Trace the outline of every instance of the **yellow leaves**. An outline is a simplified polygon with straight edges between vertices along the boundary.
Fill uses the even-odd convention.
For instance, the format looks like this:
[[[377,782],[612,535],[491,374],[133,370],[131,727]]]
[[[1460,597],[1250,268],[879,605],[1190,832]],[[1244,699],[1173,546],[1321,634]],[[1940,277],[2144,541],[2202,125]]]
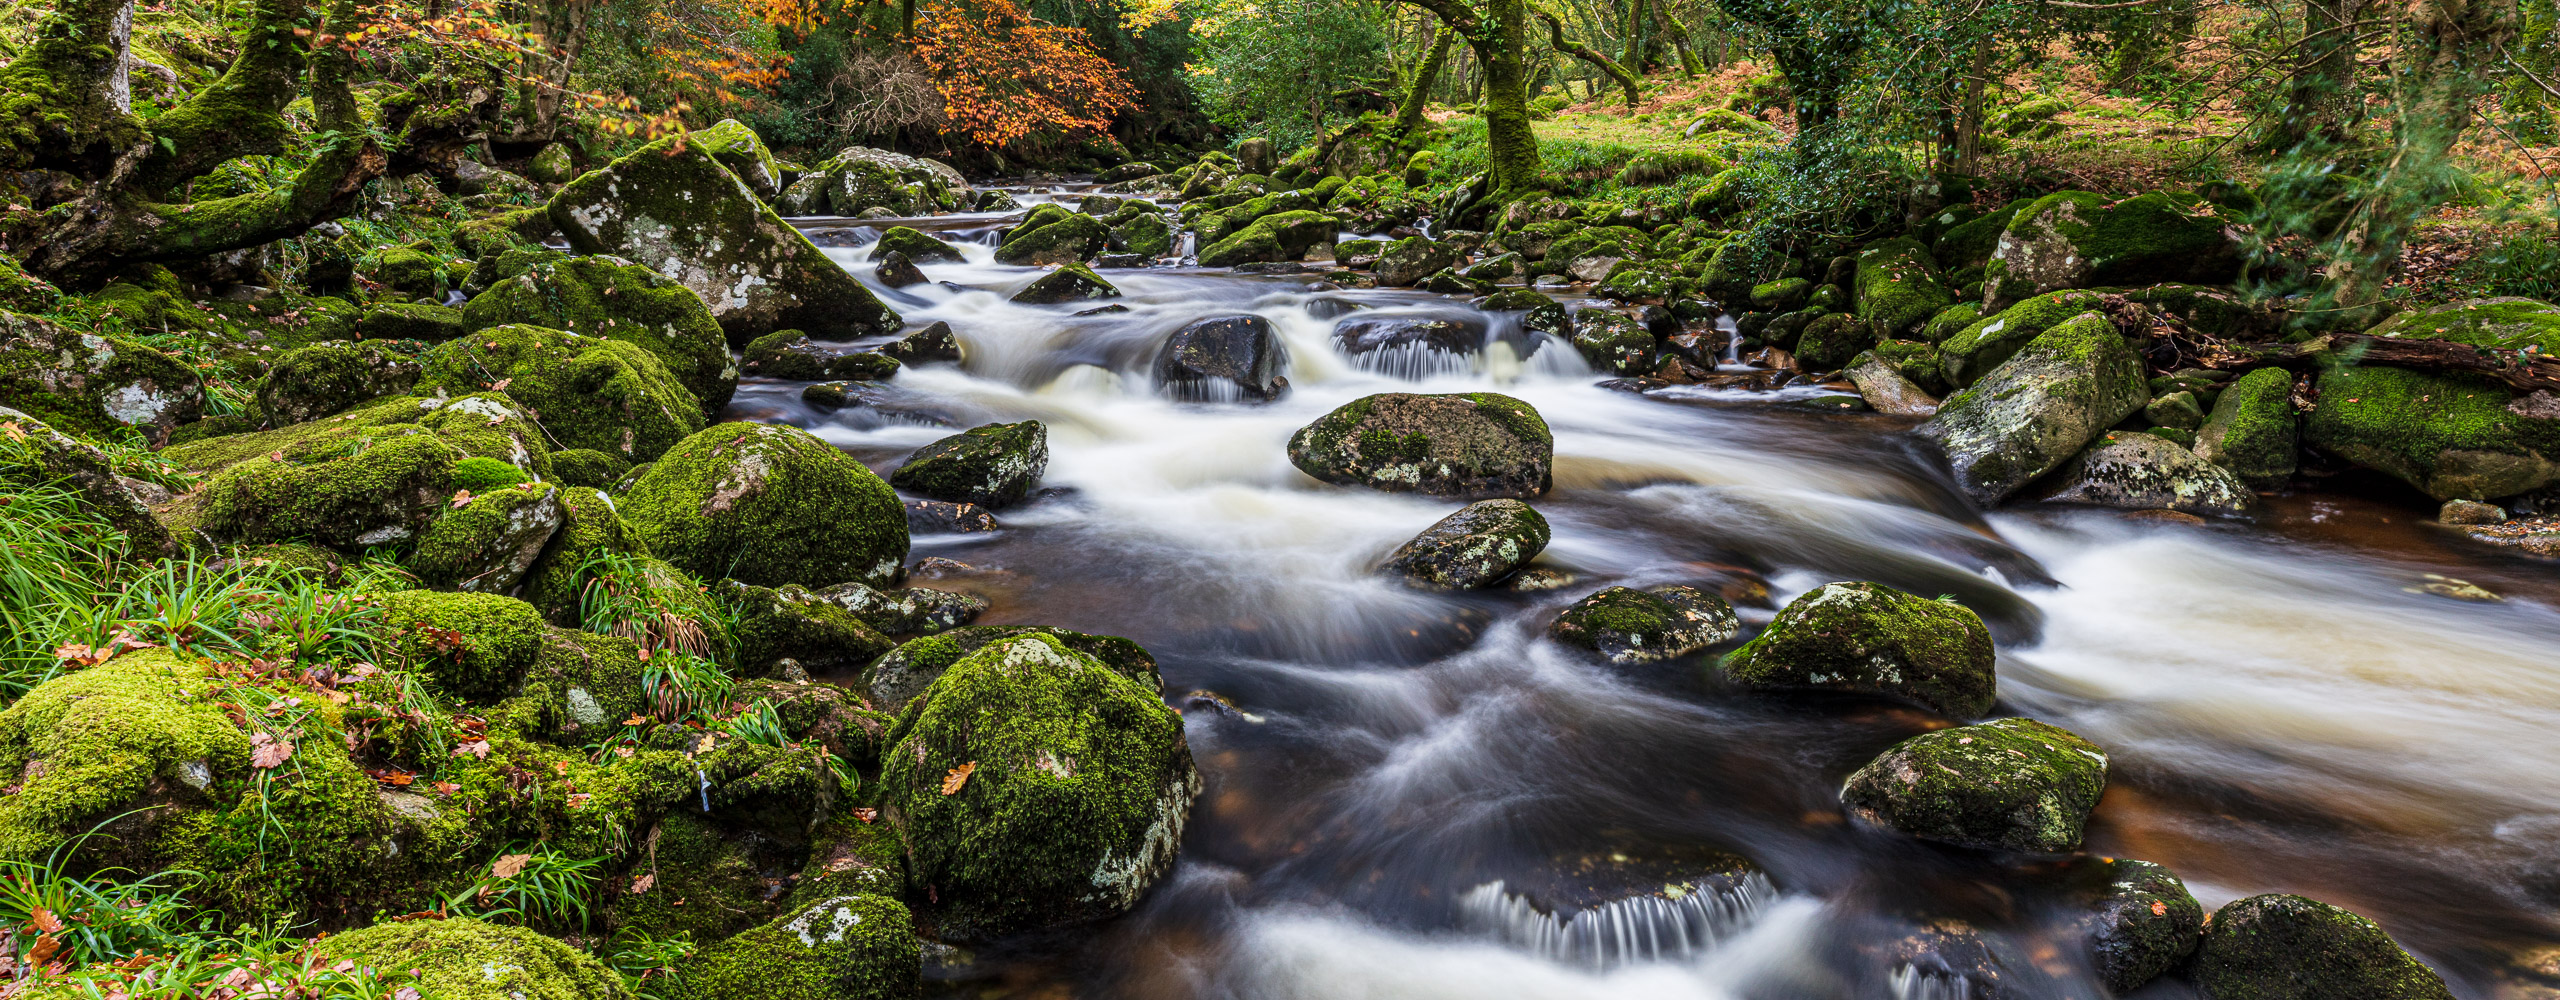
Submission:
[[[1119,112],[1137,108],[1137,91],[1119,67],[1094,50],[1087,35],[1079,29],[1046,24],[1028,14],[1012,0],[939,0],[918,13],[916,54],[932,71],[949,120],[944,129],[985,145],[1001,147],[1030,136],[1049,133],[1090,134],[1105,131]]]
[[[978,765],[974,760],[949,769],[941,785],[941,795],[948,796],[957,794],[966,784]]]

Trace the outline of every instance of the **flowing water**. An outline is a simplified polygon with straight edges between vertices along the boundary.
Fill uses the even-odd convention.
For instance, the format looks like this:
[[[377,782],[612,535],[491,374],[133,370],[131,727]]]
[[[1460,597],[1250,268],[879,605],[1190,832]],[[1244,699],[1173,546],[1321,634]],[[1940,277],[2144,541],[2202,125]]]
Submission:
[[[1109,272],[1127,312],[1008,303],[1040,271],[990,264],[991,218],[932,219],[971,261],[923,267],[934,283],[880,293],[914,324],[949,321],[969,362],[906,369],[874,407],[822,413],[798,403],[799,383],[746,382],[731,416],[802,425],[881,470],[956,427],[1033,417],[1049,426],[1048,491],[984,534],[918,536],[914,554],[956,560],[920,582],[990,597],[989,623],[1045,623],[1136,638],[1157,656],[1207,783],[1176,870],[1129,918],[953,957],[933,971],[983,996],[1186,998],[1761,997],[2102,997],[2069,939],[2070,901],[2094,869],[1936,848],[1843,821],[1835,792],[1850,770],[1933,720],[1873,701],[1760,697],[1718,683],[1708,654],[1650,668],[1611,668],[1556,647],[1541,630],[1563,604],[1606,585],[1700,584],[1738,598],[1747,636],[1789,598],[1830,580],[1863,579],[1962,599],[1994,625],[2003,713],[2042,717],[2099,742],[2114,762],[2085,850],[2168,864],[2208,907],[2264,891],[2300,892],[2372,915],[2468,998],[2551,996],[2515,960],[2560,939],[2560,586],[2546,568],[2464,548],[2421,525],[2430,511],[2412,495],[2366,490],[2274,497],[2253,522],[2192,526],[2051,506],[1975,511],[1896,418],[1797,411],[1767,395],[1606,390],[1571,351],[1474,315],[1498,346],[1473,359],[1423,353],[1354,363],[1330,339],[1344,314],[1469,316],[1464,300],[1179,269]],[[1539,502],[1556,538],[1539,563],[1576,577],[1560,590],[1438,595],[1411,592],[1370,572],[1380,557],[1458,504],[1317,484],[1287,462],[1288,435],[1338,405],[1377,391],[1483,391],[1530,401],[1555,429],[1555,489]],[[1267,318],[1285,340],[1292,393],[1277,403],[1169,401],[1149,378],[1157,345],[1187,321],[1244,312]],[[870,229],[816,232],[865,281]],[[2478,583],[2505,600],[2467,603],[2424,590],[2445,576]],[[1716,872],[1724,851],[1758,866],[1662,894],[1684,872]],[[2139,995],[2186,996],[2172,979]]]

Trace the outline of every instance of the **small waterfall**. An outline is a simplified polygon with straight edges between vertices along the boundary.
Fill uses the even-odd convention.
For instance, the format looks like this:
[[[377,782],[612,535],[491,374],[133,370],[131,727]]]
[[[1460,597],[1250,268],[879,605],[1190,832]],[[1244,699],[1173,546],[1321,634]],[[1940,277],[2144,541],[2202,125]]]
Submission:
[[[1602,968],[1626,964],[1692,957],[1705,951],[1749,922],[1776,897],[1775,888],[1764,875],[1754,871],[1736,884],[1703,889],[1680,889],[1613,900],[1563,916],[1545,911],[1498,880],[1478,886],[1460,899],[1460,912],[1474,929],[1499,935],[1511,943],[1540,956]]]
[[[1889,986],[1893,1000],[1970,1000],[1970,981],[1963,976],[1948,972],[1928,970],[1907,963],[1896,966],[1889,979]]]
[[[1427,342],[1413,342],[1384,347],[1349,355],[1348,359],[1354,367],[1361,370],[1407,380],[1420,381],[1443,375],[1465,374],[1475,370],[1478,360],[1472,355],[1443,350]]]

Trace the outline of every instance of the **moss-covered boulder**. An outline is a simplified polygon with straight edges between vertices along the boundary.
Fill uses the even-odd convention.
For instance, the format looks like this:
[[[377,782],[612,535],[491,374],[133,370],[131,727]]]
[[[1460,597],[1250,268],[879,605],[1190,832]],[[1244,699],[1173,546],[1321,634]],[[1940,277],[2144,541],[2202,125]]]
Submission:
[[[999,263],[1023,265],[1052,265],[1075,264],[1089,260],[1108,249],[1111,230],[1102,222],[1092,217],[1062,211],[1045,219],[1035,215],[1007,236],[994,255]]]
[[[2560,306],[2517,296],[2466,300],[2402,312],[2367,331],[2368,335],[2397,339],[2440,340],[2486,348],[2510,350],[2532,349],[2545,356],[2560,356]]]
[[[1411,287],[1432,274],[1456,265],[1463,257],[1463,250],[1454,244],[1436,241],[1417,236],[1394,241],[1381,248],[1375,267],[1379,284],[1388,287]]]
[[[469,328],[468,320],[462,310],[439,304],[420,302],[381,302],[367,308],[355,324],[356,333],[369,340],[415,340],[430,343],[440,343],[463,335]]]
[[[540,657],[543,639],[549,628],[540,612],[523,600],[492,593],[456,593],[418,590],[387,593],[382,600],[384,636],[406,663],[406,669],[427,679],[439,692],[449,696],[492,701],[513,692]]]
[[[1795,355],[1801,369],[1814,372],[1833,372],[1841,370],[1877,343],[1876,327],[1866,320],[1846,313],[1831,313],[1817,317],[1805,326],[1797,341]]]
[[[26,413],[69,435],[114,440],[129,426],[154,443],[166,442],[170,431],[202,414],[203,380],[189,366],[136,341],[76,331],[42,318],[0,311],[0,404]]]
[[[2004,229],[1984,275],[1986,308],[2061,289],[2152,284],[2160,282],[2227,283],[2237,274],[2241,257],[2239,245],[2209,202],[2179,200],[2157,192],[2115,202],[2090,192],[2068,191],[2047,195],[2019,210]]]
[[[1974,320],[1939,340],[1939,351],[1946,377],[1955,386],[1968,386],[2010,358],[2048,329],[2101,307],[2104,294],[2080,289],[2050,293],[2022,301],[1988,317]]]
[[[1175,245],[1175,230],[1162,214],[1152,211],[1136,212],[1111,226],[1110,237],[1112,245],[1149,258],[1161,258],[1170,255]]]
[[[472,456],[434,431],[418,425],[393,425],[369,428],[361,435],[318,435],[284,442],[277,450],[233,464],[212,477],[190,501],[201,508],[200,527],[218,539],[243,542],[307,541],[348,552],[411,539],[442,513],[455,490],[450,473],[455,464]]]
[[[898,226],[887,229],[873,247],[874,256],[893,251],[900,253],[915,264],[942,263],[961,263],[966,260],[959,248],[910,227]]]
[[[1851,816],[1920,838],[1967,847],[2045,853],[2071,851],[2079,846],[2086,821],[2105,789],[2108,760],[2100,748],[2067,731],[2029,718],[2008,718],[1921,734],[1895,745],[1848,777],[1840,797]]]
[[[875,708],[893,713],[901,711],[955,663],[993,642],[1035,632],[1053,637],[1070,650],[1089,656],[1153,693],[1161,690],[1161,679],[1155,659],[1142,647],[1127,638],[1082,633],[1054,627],[967,626],[909,640],[873,662],[863,671],[857,685]]]
[[[1613,375],[1640,375],[1652,371],[1657,356],[1655,336],[1634,318],[1609,309],[1585,308],[1573,314],[1570,341],[1587,363],[1600,372]]]
[[[97,447],[57,431],[32,415],[0,405],[0,485],[20,490],[51,485],[73,494],[85,512],[99,518],[125,534],[128,544],[139,553],[174,554],[181,542],[151,510],[152,494],[118,475],[112,459]]]
[[[1079,304],[1094,300],[1120,297],[1119,290],[1081,263],[1069,262],[1035,280],[1011,297],[1012,302],[1036,305],[1059,304]]]
[[[992,642],[946,669],[900,716],[880,775],[886,812],[906,845],[914,884],[932,887],[931,925],[941,937],[963,941],[1108,917],[1127,909],[1171,867],[1200,784],[1179,717],[1153,691],[1049,635],[1024,634]]]
[[[1500,582],[1534,559],[1550,541],[1551,530],[1545,518],[1527,504],[1513,498],[1477,501],[1437,522],[1393,551],[1381,564],[1379,570],[1420,589],[1446,591],[1479,589]]]
[[[803,430],[770,425],[730,423],[714,426],[683,440],[650,466],[618,501],[623,516],[656,555],[699,575],[767,586],[795,582],[816,586],[852,580],[882,586],[895,582],[908,546],[904,508],[890,488],[862,464]]]
[[[2435,374],[2387,367],[2333,368],[2318,377],[2318,404],[2302,425],[2303,442],[2329,453],[2398,478],[2440,500],[2486,500],[2514,495],[2560,481],[2560,401],[2546,391],[2521,396],[2499,384],[2471,376]]]
[[[985,425],[932,442],[912,453],[889,477],[890,486],[926,498],[1000,508],[1020,501],[1039,480],[1046,468],[1048,454],[1046,427],[1037,420]]]
[[[777,676],[789,672],[782,661],[789,660],[807,673],[832,675],[857,669],[898,646],[847,608],[799,585],[787,584],[777,588],[757,587],[725,580],[714,589],[735,615],[732,631],[737,643],[739,670],[749,677]]]
[[[542,427],[558,446],[610,454],[627,463],[652,461],[674,443],[704,427],[704,401],[666,367],[660,356],[630,342],[525,325],[511,325],[482,330],[467,338],[440,345],[425,355],[425,384],[459,394],[490,389],[541,415]]]
[[[218,472],[255,458],[280,454],[343,458],[412,427],[433,433],[469,457],[486,457],[511,465],[536,479],[549,476],[547,439],[530,412],[503,394],[488,391],[456,396],[439,390],[433,394],[397,396],[364,404],[335,416],[272,430],[208,436],[172,445],[161,453],[190,472]]]
[[[2280,368],[2255,370],[2233,381],[2221,392],[2197,436],[2194,450],[2199,456],[2230,471],[2251,489],[2275,489],[2289,481],[2298,466],[2298,416],[2291,399],[2293,376]]]
[[[2255,497],[2248,487],[2228,470],[2201,458],[2192,449],[2150,433],[2109,431],[2054,473],[2055,489],[2048,500],[2136,510],[2171,510],[2206,516],[2238,515],[2254,507]]]
[[[1603,298],[1622,303],[1658,304],[1679,296],[1684,288],[1679,276],[1665,268],[1634,260],[1617,260],[1599,274],[1593,293]]]
[[[1898,699],[1956,717],[1974,717],[1988,712],[1996,699],[1995,650],[1987,627],[1973,611],[1953,602],[1925,598],[1870,582],[1830,583],[1791,601],[1760,634],[1724,659],[1721,671],[1732,681],[1755,688],[1852,692]]]
[[[1999,209],[1969,220],[1957,221],[1940,216],[1947,227],[1932,241],[1933,256],[1944,268],[1959,269],[1985,266],[1998,248],[2000,237],[2019,210],[2033,203],[2034,199],[2023,197]]]
[[[588,953],[532,929],[458,917],[386,922],[323,939],[316,947],[322,955],[384,970],[415,971],[417,991],[436,1000],[634,1000],[620,976]]]
[[[2089,313],[2054,326],[1972,386],[1950,397],[1918,433],[1937,442],[1945,451],[1959,487],[1978,504],[1995,505],[2080,452],[2105,429],[2139,410],[2149,397],[2142,364],[2113,325],[2101,314]]]
[[[1416,492],[1434,495],[1532,499],[1544,493],[1552,483],[1553,438],[1544,420],[1526,402],[1494,393],[1434,395],[1382,393],[1354,400],[1295,432],[1288,443],[1291,464],[1320,481],[1397,492]]]
[[[2376,1000],[2451,1000],[2454,996],[2437,974],[2396,945],[2376,923],[2344,909],[2295,895],[2267,894],[2234,901],[2213,913],[2190,975],[2209,1000],[2318,1000],[2343,996]]]
[[[565,486],[598,489],[606,488],[632,467],[631,459],[594,449],[569,449],[552,453],[553,480]]]
[[[719,324],[695,293],[652,270],[612,256],[561,256],[533,261],[472,299],[464,308],[465,323],[474,330],[517,323],[630,343],[649,352],[712,412],[726,403],[733,392],[739,372]]]
[[[274,427],[295,424],[338,413],[364,402],[408,391],[418,380],[423,370],[417,358],[376,343],[333,341],[297,348],[279,355],[255,392],[258,409]]]
[[[1300,210],[1264,215],[1203,249],[1197,255],[1198,265],[1209,267],[1227,267],[1242,263],[1296,261],[1317,244],[1331,241],[1339,231],[1341,223],[1331,216],[1316,211]]]
[[[922,329],[909,333],[897,340],[879,348],[879,353],[895,359],[903,364],[958,363],[964,361],[964,349],[953,328],[945,321],[936,321]]]
[[[762,336],[744,349],[744,372],[755,377],[799,381],[845,380],[880,381],[894,377],[901,365],[897,359],[878,352],[834,349],[816,342],[800,330],[785,330]]]
[[[2088,902],[2076,926],[2088,950],[2091,967],[2111,994],[2123,996],[2178,967],[2196,950],[2204,922],[2204,910],[2175,874],[2159,864],[2129,859],[2099,862],[2105,879]]]
[[[779,197],[784,183],[782,169],[770,150],[752,129],[733,119],[724,119],[710,128],[694,131],[687,135],[687,143],[700,149],[728,168],[760,198],[769,201]]]
[[[1938,266],[1927,247],[1914,239],[1906,237],[1869,242],[1857,256],[1855,288],[1857,317],[1875,325],[1888,338],[1909,333],[1953,302],[1954,295],[1943,282]]]
[[[591,561],[607,555],[648,556],[648,546],[622,517],[614,501],[596,487],[563,486],[558,495],[562,523],[528,572],[520,595],[557,625],[579,624],[580,591],[588,582],[580,577]],[[666,586],[679,585],[670,569]]]
[[[683,987],[700,1000],[903,1000],[917,996],[921,988],[921,960],[918,942],[907,907],[889,896],[865,893],[834,896],[806,904],[793,913],[703,949],[682,966]]]
[[[902,322],[860,283],[756,197],[752,189],[708,151],[669,136],[565,185],[550,203],[549,214],[574,249],[587,254],[615,254],[656,270],[697,294],[733,342],[741,343],[776,329],[799,328],[818,336],[847,340],[896,331]]]
[[[1739,630],[1739,619],[1729,604],[1718,596],[1688,586],[1669,586],[1640,590],[1616,586],[1588,595],[1564,610],[1548,629],[1549,636],[1560,642],[1594,651],[1613,664],[1628,665],[1657,662],[1687,655],[1732,638]]]
[[[509,593],[522,582],[564,519],[557,486],[525,483],[477,496],[439,516],[421,535],[406,566],[428,585],[482,593]]]

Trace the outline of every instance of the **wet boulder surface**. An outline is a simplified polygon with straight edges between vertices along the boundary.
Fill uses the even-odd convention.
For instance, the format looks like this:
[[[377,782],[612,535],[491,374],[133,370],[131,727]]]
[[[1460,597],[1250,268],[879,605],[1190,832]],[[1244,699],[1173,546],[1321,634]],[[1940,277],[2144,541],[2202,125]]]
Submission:
[[[1789,602],[1760,634],[1725,658],[1721,668],[1725,678],[1748,687],[1775,690],[1816,690],[1856,693],[1897,699],[1960,718],[1988,713],[1996,698],[1995,656],[1990,632],[1977,613],[1952,601],[1924,598],[1871,582],[1829,583]]]
[[[1177,399],[1206,401],[1228,397],[1267,402],[1287,393],[1288,352],[1269,321],[1254,314],[1196,320],[1175,331],[1158,351],[1153,373],[1160,390]]]
[[[1381,571],[1425,590],[1471,590],[1493,585],[1517,571],[1544,549],[1552,536],[1548,523],[1536,510],[1518,500],[1480,500],[1437,522],[1393,551],[1380,566]]]
[[[1396,492],[1533,499],[1551,485],[1552,435],[1535,409],[1517,399],[1492,393],[1433,395],[1392,393],[1369,396],[1341,407],[1294,433],[1288,447],[1291,463],[1322,481]]]
[[[1641,590],[1617,586],[1591,594],[1567,607],[1548,628],[1548,634],[1557,641],[1591,650],[1613,664],[1627,665],[1652,663],[1688,655],[1734,637],[1740,625],[1731,605],[1718,596],[1688,586],[1668,586]]]
[[[2107,757],[2098,747],[2067,731],[2032,719],[2011,718],[1924,733],[1895,745],[1849,776],[1840,794],[1843,807],[1856,818],[1923,839],[1967,847],[2032,852],[2064,852],[2078,847],[2086,821],[2106,785]]]

